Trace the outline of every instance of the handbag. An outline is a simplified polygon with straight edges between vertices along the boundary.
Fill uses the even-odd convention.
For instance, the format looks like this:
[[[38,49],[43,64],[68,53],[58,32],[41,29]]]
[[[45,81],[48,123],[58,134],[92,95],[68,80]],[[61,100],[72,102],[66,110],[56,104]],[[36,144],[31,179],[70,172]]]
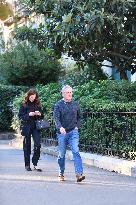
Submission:
[[[36,129],[39,130],[46,129],[50,128],[50,124],[49,124],[48,120],[44,119],[38,119],[40,120],[36,120]]]

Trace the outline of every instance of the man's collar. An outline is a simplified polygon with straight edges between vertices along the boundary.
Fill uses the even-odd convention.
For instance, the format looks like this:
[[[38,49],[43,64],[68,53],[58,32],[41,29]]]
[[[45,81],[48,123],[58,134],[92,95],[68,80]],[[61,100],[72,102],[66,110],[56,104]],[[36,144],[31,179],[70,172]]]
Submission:
[[[63,103],[68,103],[74,101],[72,99],[69,101],[64,100],[64,97],[62,100],[65,102]]]

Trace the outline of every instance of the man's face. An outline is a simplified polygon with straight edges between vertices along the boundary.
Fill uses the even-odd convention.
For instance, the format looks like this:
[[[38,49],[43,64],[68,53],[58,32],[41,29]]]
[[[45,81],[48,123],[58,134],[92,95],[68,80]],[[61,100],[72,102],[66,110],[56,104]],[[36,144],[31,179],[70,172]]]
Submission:
[[[64,99],[66,102],[70,102],[72,99],[72,95],[73,93],[71,88],[68,88],[64,91],[63,91],[62,95]]]

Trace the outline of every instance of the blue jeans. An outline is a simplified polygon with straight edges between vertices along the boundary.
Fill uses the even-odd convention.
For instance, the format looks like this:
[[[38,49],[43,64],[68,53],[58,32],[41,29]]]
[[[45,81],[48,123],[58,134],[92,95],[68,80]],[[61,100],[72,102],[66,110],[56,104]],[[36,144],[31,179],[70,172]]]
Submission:
[[[65,168],[65,157],[67,145],[69,145],[71,149],[73,156],[75,170],[75,174],[82,174],[83,172],[82,161],[81,157],[79,153],[79,146],[78,148],[79,140],[79,135],[78,130],[75,129],[69,132],[64,135],[63,134],[59,134],[57,135],[58,141],[58,147],[59,151],[58,162],[60,170],[59,169],[59,174],[62,175],[64,174]]]

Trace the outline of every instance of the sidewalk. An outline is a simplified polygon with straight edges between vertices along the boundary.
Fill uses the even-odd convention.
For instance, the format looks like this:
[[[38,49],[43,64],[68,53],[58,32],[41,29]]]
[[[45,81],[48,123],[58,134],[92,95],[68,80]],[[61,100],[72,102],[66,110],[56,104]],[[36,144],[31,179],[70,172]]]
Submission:
[[[129,176],[136,177],[136,162],[124,160],[122,159],[118,159],[114,157],[100,156],[102,155],[92,154],[88,153],[80,152],[82,159],[82,160],[84,164],[93,166],[107,170],[113,172],[117,172],[117,173]],[[54,146],[48,147],[42,145],[41,151],[45,154],[56,156],[58,155],[58,148]],[[23,140],[22,138],[17,138],[12,140],[11,139],[10,145],[16,148],[21,148],[22,150]],[[66,159],[73,160],[72,152],[67,150],[66,157]]]
[[[58,176],[59,168],[57,162],[57,158],[46,154],[41,153],[41,156],[38,165],[42,170],[42,172],[37,172],[33,170],[33,166],[31,162],[32,171],[30,172],[25,171],[23,156],[23,150],[18,148],[12,147],[9,146],[10,140],[0,140],[0,205],[26,205],[27,201],[31,205],[84,205],[82,204],[89,205],[91,204],[96,205],[131,205],[135,204],[136,198],[136,178],[118,174],[118,173],[106,171],[107,170],[100,169],[94,166],[88,166],[84,165],[84,172],[86,179],[81,183],[77,183],[75,175],[73,161],[67,160],[66,159],[65,181],[63,182],[58,181]]]

